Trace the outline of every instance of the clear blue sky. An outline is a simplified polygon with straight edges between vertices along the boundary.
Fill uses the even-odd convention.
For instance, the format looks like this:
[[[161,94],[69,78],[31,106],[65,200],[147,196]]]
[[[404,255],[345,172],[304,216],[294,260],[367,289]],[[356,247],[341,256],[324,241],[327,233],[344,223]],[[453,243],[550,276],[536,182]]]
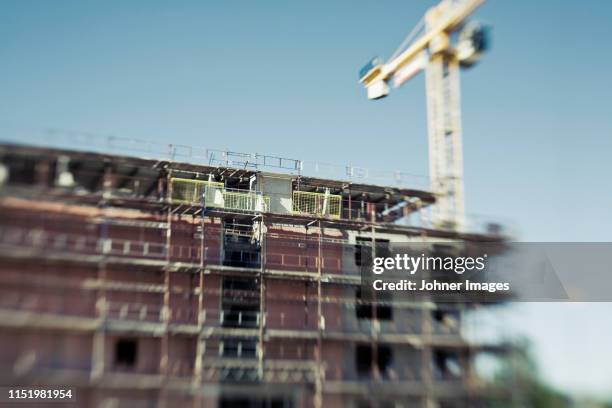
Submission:
[[[424,84],[422,76],[382,101],[369,102],[357,82],[357,70],[373,55],[388,57],[434,0],[368,2],[339,0],[290,2],[208,1],[4,1],[0,5],[0,129],[14,125],[34,128],[57,127],[152,140],[282,155],[297,158],[427,174]],[[511,220],[523,241],[612,241],[612,163],[612,105],[610,101],[612,63],[609,41],[612,36],[612,3],[605,1],[489,1],[478,13],[478,19],[493,26],[493,49],[475,69],[463,72],[462,85],[467,212]],[[577,368],[594,380],[578,389],[612,392],[612,374],[602,365],[595,376],[602,357],[593,351],[577,362],[558,354],[560,342],[576,351],[577,329],[604,326],[611,306],[552,306],[530,307],[517,324],[534,337],[544,369],[553,383],[570,387]],[[603,350],[612,340],[612,328],[602,327],[601,340],[589,348]]]

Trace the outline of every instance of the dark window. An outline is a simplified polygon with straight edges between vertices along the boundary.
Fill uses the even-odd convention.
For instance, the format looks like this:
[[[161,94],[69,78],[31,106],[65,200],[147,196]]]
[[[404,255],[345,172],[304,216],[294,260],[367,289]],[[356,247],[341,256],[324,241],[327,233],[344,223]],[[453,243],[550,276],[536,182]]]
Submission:
[[[458,355],[444,350],[435,350],[433,356],[433,360],[435,372],[433,373],[439,378],[444,379],[459,378],[463,372],[463,368],[459,360]]]
[[[223,277],[222,305],[223,311],[222,325],[225,327],[257,327],[260,305],[260,299],[259,284],[258,280],[254,278],[232,277]]]
[[[219,403],[219,408],[248,408],[254,406],[255,402],[247,397],[221,397]]]
[[[357,237],[355,247],[355,264],[358,266],[366,266],[372,264],[372,249],[371,238]]]
[[[245,339],[246,340],[227,339],[223,339],[223,346],[221,351],[222,357],[229,358],[256,358],[257,340]]]
[[[271,408],[288,408],[292,405],[287,401],[283,401],[282,399],[276,398],[268,401],[268,406]]]
[[[392,350],[389,346],[383,345],[378,346],[377,358],[378,368],[381,374],[386,377],[386,371],[390,368],[393,359]]]
[[[378,401],[376,406],[379,408],[393,408],[396,406],[395,403],[386,401]],[[368,401],[359,401],[357,405],[358,408],[373,408],[374,406],[373,404]]]
[[[4,164],[9,168],[9,176],[8,181],[12,184],[33,184],[36,179],[36,159],[17,156],[15,157],[10,157],[3,159]]]
[[[132,367],[136,364],[137,356],[137,344],[136,340],[130,339],[121,339],[116,342],[115,348],[115,364],[125,366]]]
[[[364,301],[364,297],[362,293],[361,287],[358,287],[356,294],[356,317],[359,319],[372,319],[373,316],[371,303]]]
[[[445,315],[444,311],[437,309],[439,310],[435,310],[431,313],[433,314],[433,318],[438,322],[442,323],[444,321],[444,317]]]
[[[370,345],[357,345],[356,350],[356,368],[358,375],[370,375],[372,371],[372,363],[373,365],[372,356],[372,349]]]
[[[290,397],[245,397],[225,396],[221,396],[218,407],[223,408],[292,408],[294,405]]]
[[[223,327],[242,327],[253,328],[258,327],[259,306],[239,305],[232,305],[230,306],[226,306],[223,312],[223,319],[222,323]]]
[[[393,318],[392,300],[392,296],[390,292],[385,291],[377,292],[376,315],[377,320],[392,320]]]
[[[393,316],[392,309],[390,305],[378,305],[377,308],[376,313],[377,311],[376,316],[378,320],[392,320]]]
[[[376,239],[375,242],[376,257],[391,257],[390,243],[389,240],[385,239]]]
[[[374,360],[375,360],[378,370],[384,378],[387,376],[387,372],[391,366],[393,359],[392,349],[386,345],[378,345],[375,349],[369,344],[364,344],[356,346],[356,368],[358,376],[370,376],[373,370]],[[376,354],[374,357],[374,352],[375,350]]]
[[[228,221],[224,223],[225,232],[223,242],[223,249],[224,257],[223,264],[229,266],[255,268],[260,266],[260,258],[261,248],[259,243],[253,235],[253,224],[240,224],[235,221]]]
[[[357,266],[369,266],[372,262],[373,247],[372,238],[366,237],[356,237],[355,252],[355,262]],[[387,257],[391,256],[389,239],[376,239],[374,245],[376,257]]]
[[[387,292],[383,292],[379,293],[376,300],[372,299],[372,294],[362,294],[361,287],[358,287],[356,293],[356,307],[355,305],[356,317],[359,319],[372,319],[375,317],[379,320],[393,320],[393,311],[391,303],[391,295]]]
[[[455,310],[449,310],[437,309],[432,311],[432,316],[435,322],[441,325],[452,327],[457,327],[460,319],[460,315],[459,311]]]
[[[253,278],[231,277],[225,277],[223,280],[223,290],[250,291],[258,291],[259,287],[257,280]]]

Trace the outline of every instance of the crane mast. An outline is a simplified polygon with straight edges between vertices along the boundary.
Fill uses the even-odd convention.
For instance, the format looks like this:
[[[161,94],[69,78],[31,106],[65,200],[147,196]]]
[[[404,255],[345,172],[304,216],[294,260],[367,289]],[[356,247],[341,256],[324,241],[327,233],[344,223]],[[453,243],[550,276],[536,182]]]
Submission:
[[[429,172],[432,190],[438,195],[436,204],[432,209],[432,220],[440,226],[461,229],[465,221],[464,197],[463,192],[463,158],[461,121],[459,63],[455,56],[443,53],[439,53],[432,56],[425,69],[426,83],[427,116],[429,162]]]
[[[360,80],[366,88],[370,99],[379,99],[389,94],[389,81],[396,88],[401,86],[419,72],[425,70],[426,79],[427,120],[428,128],[429,170],[432,190],[438,197],[436,204],[432,209],[432,221],[437,227],[461,230],[465,223],[462,134],[460,95],[460,68],[472,66],[479,58],[486,47],[485,32],[479,25],[466,25],[464,21],[486,0],[444,0],[427,12],[424,17],[423,33],[400,53],[384,64],[374,59],[360,71]],[[453,34],[461,29],[458,41],[453,45]]]

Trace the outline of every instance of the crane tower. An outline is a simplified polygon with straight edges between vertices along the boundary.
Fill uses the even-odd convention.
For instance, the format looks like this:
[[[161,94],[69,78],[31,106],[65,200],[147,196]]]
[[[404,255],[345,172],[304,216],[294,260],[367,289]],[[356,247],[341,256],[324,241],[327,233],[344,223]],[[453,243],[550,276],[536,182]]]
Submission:
[[[470,67],[476,62],[487,47],[486,30],[477,23],[466,23],[468,17],[486,0],[444,0],[429,10],[390,59],[384,64],[376,57],[360,70],[360,82],[366,87],[368,99],[379,99],[388,95],[390,85],[396,89],[421,71],[425,70],[426,82],[429,157],[429,169],[432,189],[438,196],[437,202],[432,211],[432,220],[437,227],[461,230],[465,223],[461,111],[460,98],[460,68]]]

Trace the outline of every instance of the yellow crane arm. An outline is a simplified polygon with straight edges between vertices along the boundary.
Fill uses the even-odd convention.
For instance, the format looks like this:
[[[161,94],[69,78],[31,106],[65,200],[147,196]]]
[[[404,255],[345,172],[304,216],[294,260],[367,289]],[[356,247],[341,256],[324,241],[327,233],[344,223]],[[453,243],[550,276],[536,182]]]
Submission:
[[[391,61],[383,65],[376,66],[359,81],[366,87],[379,81],[386,81],[401,68],[412,61],[419,53],[428,48],[431,42],[438,36],[443,33],[447,33],[452,31],[462,24],[474,11],[486,1],[484,0],[467,0],[459,5],[450,9],[446,16],[444,16],[440,22],[431,29],[428,30],[408,48]]]

